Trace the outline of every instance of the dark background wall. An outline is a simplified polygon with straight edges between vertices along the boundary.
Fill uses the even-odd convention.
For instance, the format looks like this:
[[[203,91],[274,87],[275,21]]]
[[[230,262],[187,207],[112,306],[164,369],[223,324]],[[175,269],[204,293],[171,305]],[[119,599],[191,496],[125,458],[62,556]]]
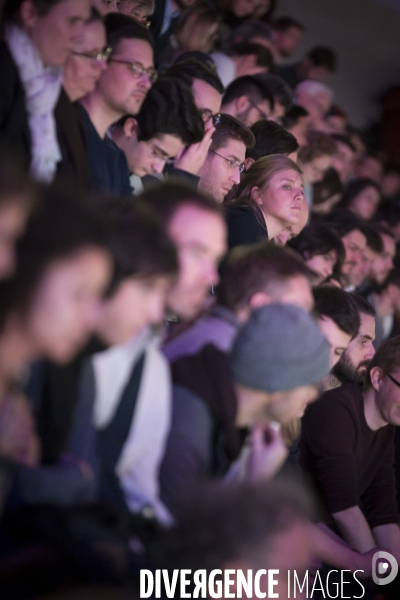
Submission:
[[[339,72],[332,77],[330,82],[336,94],[336,102],[346,110],[350,120],[355,126],[364,127],[380,115],[379,96],[392,85],[400,85],[400,0],[279,0],[275,16],[288,15],[297,18],[307,26],[307,32],[301,47],[295,58],[299,58],[304,55],[305,51],[314,45],[329,45],[336,50],[339,58]]]

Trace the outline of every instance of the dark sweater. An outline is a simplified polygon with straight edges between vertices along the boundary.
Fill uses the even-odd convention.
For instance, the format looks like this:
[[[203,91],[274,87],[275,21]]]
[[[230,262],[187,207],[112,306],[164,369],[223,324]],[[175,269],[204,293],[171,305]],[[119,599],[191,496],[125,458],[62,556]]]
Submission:
[[[228,208],[226,217],[228,228],[228,242],[229,250],[239,245],[246,245],[268,240],[268,232],[265,224],[262,224],[254,209],[250,206],[236,206]]]
[[[371,528],[381,525],[398,522],[394,468],[394,426],[388,425],[373,432],[369,427],[364,416],[364,403],[360,383],[350,383],[327,392],[313,405],[309,407],[303,419],[300,449],[300,463],[304,471],[310,478],[321,498],[324,508],[331,514],[357,506],[362,509]]]

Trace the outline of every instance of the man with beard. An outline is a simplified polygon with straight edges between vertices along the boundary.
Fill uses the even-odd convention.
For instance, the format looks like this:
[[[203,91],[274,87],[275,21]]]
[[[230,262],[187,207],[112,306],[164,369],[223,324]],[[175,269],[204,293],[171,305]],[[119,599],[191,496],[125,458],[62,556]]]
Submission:
[[[336,388],[339,384],[354,382],[363,382],[368,365],[375,353],[373,342],[375,338],[375,309],[370,303],[360,296],[356,294],[351,294],[360,316],[360,325],[358,333],[350,342],[346,350],[342,355],[339,361],[335,366],[332,373],[336,380],[336,384],[331,386]]]

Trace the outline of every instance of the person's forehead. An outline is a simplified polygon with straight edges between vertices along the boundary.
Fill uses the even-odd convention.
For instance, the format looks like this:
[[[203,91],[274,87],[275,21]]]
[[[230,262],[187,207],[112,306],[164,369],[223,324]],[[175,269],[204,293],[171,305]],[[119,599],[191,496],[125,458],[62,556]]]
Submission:
[[[383,240],[384,251],[388,252],[394,256],[396,251],[396,247],[394,239],[390,236],[385,234],[381,234],[382,242]]]
[[[225,157],[229,158],[231,157],[235,157],[241,161],[243,161],[245,157],[246,150],[246,146],[241,140],[237,140],[232,138],[228,138],[228,139],[224,145],[217,149],[218,152],[221,151],[223,152]]]
[[[359,336],[366,336],[375,337],[375,320],[374,316],[370,315],[361,312],[359,313],[360,319],[360,323]]]
[[[151,147],[157,147],[164,151],[165,153],[170,154],[174,154],[179,151],[184,144],[180,138],[175,135],[171,134],[161,134],[152,138],[146,143]]]
[[[366,239],[362,232],[358,229],[354,229],[343,237],[342,240],[345,244],[348,243],[352,243],[357,245],[364,249],[366,245]]]
[[[188,203],[182,205],[176,210],[171,219],[168,228],[173,238],[181,241],[196,240],[202,242],[207,245],[210,236],[208,235],[212,229],[219,236],[223,236],[226,231],[225,223],[222,217],[218,214],[191,203],[188,199]]]
[[[134,62],[138,62],[142,63],[144,67],[148,67],[153,66],[153,51],[151,46],[147,41],[139,39],[123,38],[118,43],[114,49],[113,54],[118,56],[119,59]]]
[[[303,183],[301,174],[296,171],[293,169],[286,169],[286,170],[278,172],[271,178],[275,180],[275,182],[280,182],[286,180],[291,181],[294,183],[302,184]]]

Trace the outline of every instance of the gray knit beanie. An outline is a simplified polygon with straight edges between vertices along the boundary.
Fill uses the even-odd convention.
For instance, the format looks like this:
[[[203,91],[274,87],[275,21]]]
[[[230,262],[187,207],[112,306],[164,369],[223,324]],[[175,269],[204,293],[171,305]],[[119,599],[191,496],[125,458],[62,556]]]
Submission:
[[[271,304],[252,311],[249,319],[240,330],[236,338],[229,360],[235,382],[244,386],[269,392],[290,390],[300,386],[319,383],[329,372],[329,345],[315,321],[305,310],[293,305]]]

